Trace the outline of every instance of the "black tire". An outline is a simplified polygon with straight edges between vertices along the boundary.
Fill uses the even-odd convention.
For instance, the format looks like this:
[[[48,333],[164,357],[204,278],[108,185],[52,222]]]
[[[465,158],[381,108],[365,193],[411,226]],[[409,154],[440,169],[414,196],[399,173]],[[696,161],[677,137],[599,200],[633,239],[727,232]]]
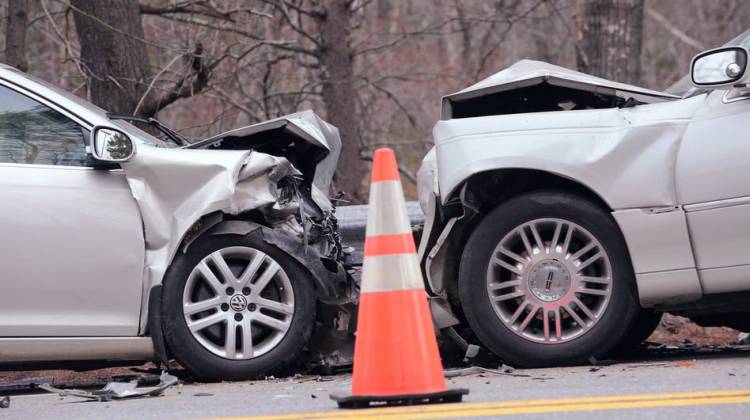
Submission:
[[[203,381],[238,380],[247,380],[273,374],[283,373],[299,361],[302,352],[312,333],[315,322],[316,306],[316,299],[312,281],[309,274],[288,254],[256,237],[253,233],[246,236],[232,235],[211,236],[198,238],[189,248],[186,254],[178,254],[164,279],[162,310],[163,328],[168,347],[178,362],[184,367],[197,379]],[[245,360],[232,360],[221,357],[208,350],[195,339],[187,326],[182,305],[184,289],[188,276],[196,265],[206,256],[215,251],[230,246],[242,246],[256,249],[266,254],[279,264],[286,273],[292,286],[294,299],[294,311],[289,329],[279,343],[266,353],[254,358]]]
[[[663,314],[649,309],[641,309],[638,313],[631,329],[618,347],[618,352],[625,352],[637,347],[644,342],[647,338],[651,336],[658,327],[661,321]]]
[[[468,323],[482,343],[507,363],[519,367],[543,367],[586,363],[592,358],[601,359],[611,352],[631,329],[638,313],[639,307],[635,289],[634,275],[625,243],[617,226],[610,214],[588,200],[568,193],[550,192],[535,192],[516,197],[496,207],[478,224],[470,236],[463,251],[460,264],[458,290],[462,309]],[[488,265],[495,247],[506,234],[523,223],[540,218],[556,218],[568,220],[588,230],[601,244],[610,257],[612,277],[612,291],[609,302],[596,324],[583,334],[569,341],[552,344],[543,344],[526,339],[516,334],[503,323],[493,309],[486,283]]]

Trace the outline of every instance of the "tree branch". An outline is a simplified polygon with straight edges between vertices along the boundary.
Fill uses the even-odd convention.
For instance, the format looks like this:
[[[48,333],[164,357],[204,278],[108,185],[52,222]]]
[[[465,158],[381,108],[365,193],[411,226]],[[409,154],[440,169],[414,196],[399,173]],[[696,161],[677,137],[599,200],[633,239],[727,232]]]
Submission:
[[[204,53],[202,44],[200,42],[196,44],[194,51],[187,56],[190,69],[184,76],[177,80],[171,88],[156,96],[148,96],[148,90],[134,111],[135,114],[151,116],[179,99],[191,97],[202,91],[207,87],[211,72],[226,56],[221,57],[209,64],[203,63]],[[149,87],[149,92],[155,81],[154,79]],[[158,74],[162,74],[166,69]]]

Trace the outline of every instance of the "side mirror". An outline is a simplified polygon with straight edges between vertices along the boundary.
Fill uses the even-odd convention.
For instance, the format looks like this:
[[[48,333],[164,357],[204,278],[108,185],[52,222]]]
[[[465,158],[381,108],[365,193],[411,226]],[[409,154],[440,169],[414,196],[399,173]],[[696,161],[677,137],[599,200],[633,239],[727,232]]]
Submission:
[[[135,153],[135,145],[129,136],[121,131],[110,127],[96,126],[92,131],[90,142],[90,152],[95,159],[104,162],[118,163],[128,161]]]
[[[691,77],[694,87],[728,88],[743,83],[747,73],[748,51],[742,47],[724,47],[703,52],[694,57],[691,64]]]

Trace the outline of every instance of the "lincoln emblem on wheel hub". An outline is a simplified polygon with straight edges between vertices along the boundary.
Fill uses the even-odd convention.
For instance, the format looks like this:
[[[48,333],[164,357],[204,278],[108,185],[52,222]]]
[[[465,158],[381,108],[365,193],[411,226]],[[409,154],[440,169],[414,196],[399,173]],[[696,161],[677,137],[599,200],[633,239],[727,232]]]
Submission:
[[[234,311],[239,312],[243,311],[245,310],[247,306],[247,302],[246,298],[242,295],[238,294],[231,297],[230,302],[230,306]]]
[[[568,220],[553,218],[540,218],[521,224],[501,238],[492,255],[487,272],[487,290],[495,312],[499,318],[511,331],[527,340],[551,344],[569,341],[589,331],[599,320],[607,307],[612,290],[611,265],[606,251],[599,241],[585,228]]]
[[[528,279],[529,288],[536,297],[545,302],[552,302],[560,299],[567,294],[571,284],[571,277],[568,271],[563,264],[556,260],[544,260],[534,265],[529,272]]]

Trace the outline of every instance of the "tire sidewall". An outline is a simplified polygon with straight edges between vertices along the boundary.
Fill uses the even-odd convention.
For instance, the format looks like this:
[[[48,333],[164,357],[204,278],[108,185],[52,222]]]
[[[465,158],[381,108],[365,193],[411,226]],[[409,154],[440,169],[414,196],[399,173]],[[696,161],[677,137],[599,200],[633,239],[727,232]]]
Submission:
[[[574,195],[551,192],[538,192],[519,196],[504,203],[492,210],[475,228],[468,240],[461,258],[459,274],[459,296],[463,311],[469,324],[482,342],[505,361],[519,367],[537,367],[583,363],[593,358],[601,358],[616,347],[630,329],[638,308],[632,268],[626,246],[618,227],[610,215],[595,205]],[[540,218],[561,218],[578,224],[596,237],[609,256],[612,273],[612,292],[605,312],[594,327],[580,336],[568,342],[557,344],[545,344],[528,341],[511,331],[496,315],[487,290],[486,274],[491,256],[498,242],[510,231],[523,223]]]
[[[251,233],[245,236],[233,235],[222,235],[202,237],[195,240],[185,253],[177,256],[165,276],[163,287],[162,314],[164,334],[169,349],[176,359],[198,379],[207,381],[251,379],[284,371],[296,362],[310,337],[315,323],[315,308],[316,300],[310,276],[293,258],[276,247],[268,244]],[[183,312],[183,293],[188,276],[196,265],[206,256],[212,252],[230,246],[244,246],[254,248],[267,254],[279,264],[287,274],[293,289],[295,310],[290,326],[282,340],[272,349],[263,355],[247,360],[230,360],[216,355],[205,348],[195,339],[188,328]]]

